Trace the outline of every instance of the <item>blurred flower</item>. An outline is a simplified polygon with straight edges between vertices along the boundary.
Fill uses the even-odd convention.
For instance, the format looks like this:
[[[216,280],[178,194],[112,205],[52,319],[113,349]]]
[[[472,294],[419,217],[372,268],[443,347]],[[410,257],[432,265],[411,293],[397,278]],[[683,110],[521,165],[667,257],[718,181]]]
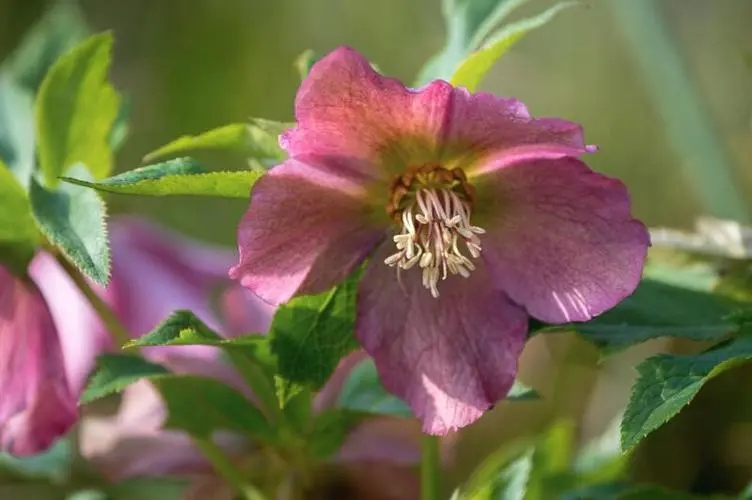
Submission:
[[[93,309],[65,271],[52,255],[40,251],[29,265],[28,274],[34,283],[25,283],[0,268],[0,296],[3,312],[0,318],[0,386],[3,396],[0,400],[0,450],[18,454],[31,454],[43,451],[57,438],[64,434],[77,420],[77,402],[97,355],[113,347],[110,337]],[[212,305],[212,295],[215,290],[232,284],[225,274],[233,259],[232,252],[200,244],[144,221],[130,218],[114,219],[110,226],[112,249],[112,280],[106,289],[91,283],[92,288],[110,305],[132,335],[139,336],[150,331],[177,309],[189,309],[210,326],[238,333],[232,328],[223,329]],[[148,357],[158,360],[177,350],[199,356],[213,356],[215,351],[207,346],[182,346],[174,349],[156,348],[147,350]],[[259,315],[253,327],[263,331],[268,327],[270,316]],[[256,299],[259,311],[272,311],[271,307]]]
[[[548,323],[585,321],[607,310],[632,293],[641,276],[649,240],[645,226],[631,217],[629,195],[621,182],[592,171],[578,157],[596,149],[583,143],[582,127],[556,118],[533,118],[521,102],[484,93],[473,94],[440,80],[414,90],[374,71],[367,60],[350,48],[339,48],[315,64],[298,91],[295,105],[297,125],[279,138],[291,158],[271,170],[254,185],[249,209],[238,227],[240,259],[230,275],[269,303],[280,304],[295,296],[321,292],[340,282],[370,256],[358,295],[356,335],[377,366],[384,386],[407,401],[429,434],[443,434],[474,422],[511,388],[526,334],[528,314]]]
[[[154,387],[149,382],[141,381],[125,390],[119,413],[112,417],[91,417],[83,420],[81,436],[81,453],[111,480],[116,481],[132,477],[160,475],[185,477],[191,481],[185,498],[193,500],[231,500],[234,496],[233,490],[214,474],[212,467],[193,446],[188,436],[180,432],[161,429],[166,417],[166,410]],[[370,496],[345,496],[338,494],[335,498],[370,498],[388,500],[412,499],[418,496],[418,483],[412,468],[419,460],[419,424],[413,420],[383,417],[365,421],[352,431],[334,458],[324,467],[318,467],[314,487],[316,494],[333,489],[340,493],[344,491],[359,491],[367,485]],[[285,476],[294,472],[282,468],[260,450],[238,436],[220,435],[217,441],[240,467],[248,470],[253,478],[266,481],[282,481]],[[227,289],[221,300],[221,318],[246,318],[232,325],[240,331],[259,331],[258,325],[268,325],[274,312],[251,293],[238,287]],[[240,388],[236,373],[225,363],[217,350],[212,356],[206,351],[201,355],[165,349],[166,356],[161,360],[175,372],[199,374],[212,377]],[[320,412],[332,408],[351,369],[365,357],[361,350],[344,358],[330,380],[314,400],[314,412]],[[255,318],[246,314],[248,310],[257,310]]]
[[[68,430],[77,420],[77,399],[69,384],[64,367],[58,331],[45,301],[33,282],[26,282],[16,277],[0,266],[0,395],[0,450],[21,456],[33,455],[49,447],[57,438]]]

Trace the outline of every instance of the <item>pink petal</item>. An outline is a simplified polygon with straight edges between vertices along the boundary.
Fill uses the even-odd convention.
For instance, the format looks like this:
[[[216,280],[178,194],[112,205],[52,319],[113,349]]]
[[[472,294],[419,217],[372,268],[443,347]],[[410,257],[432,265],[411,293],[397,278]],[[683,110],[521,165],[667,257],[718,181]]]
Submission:
[[[132,335],[139,336],[150,331],[177,309],[189,309],[210,327],[219,330],[221,326],[211,306],[211,294],[216,288],[228,283],[226,274],[234,259],[232,252],[192,241],[173,232],[136,219],[124,218],[113,221],[110,227],[112,250],[112,279],[108,292],[113,307]]]
[[[482,237],[483,256],[497,284],[516,302],[525,307],[529,314],[543,321],[556,323],[587,320],[611,308],[634,291],[641,277],[649,241],[648,233],[643,224],[631,217],[628,191],[620,181],[592,171],[582,162],[572,157],[556,160],[541,160],[508,165],[483,178],[483,183],[478,182],[478,215],[472,222],[488,230]]]
[[[555,158],[567,155],[576,156],[595,151],[595,147],[584,144],[582,127],[575,123],[555,118],[532,118],[523,103],[514,99],[502,98],[489,93],[469,93],[465,88],[456,88],[454,92],[447,136],[448,149],[445,154],[445,161],[466,168],[471,176],[482,173],[482,167],[493,168],[530,158]],[[495,156],[495,161],[478,164],[474,161],[490,154]]]
[[[447,112],[452,92],[451,86],[447,82],[436,81],[417,91],[406,87],[396,79],[385,77],[374,71],[368,60],[351,48],[341,46],[316,63],[298,91],[295,107],[297,126],[283,135],[281,143],[291,156],[299,158],[313,156],[327,159],[321,166],[340,173],[345,170],[364,179],[382,177],[386,171],[382,167],[400,171],[404,166],[403,161],[420,161],[420,155],[432,160],[439,158],[437,152],[442,145]]]
[[[394,269],[383,264],[383,260],[393,251],[391,244],[383,244],[372,258],[361,283],[357,308],[356,335],[365,349],[374,359],[384,386],[409,404],[413,412],[423,423],[423,429],[426,433],[441,435],[473,423],[498,400],[504,397],[513,384],[517,367],[517,360],[524,344],[527,328],[527,315],[509,301],[504,293],[494,289],[483,263],[466,279],[456,275],[450,276],[440,284],[440,298],[434,299],[421,283],[421,273],[414,269],[402,272],[399,281]]]
[[[382,207],[375,216],[374,209],[365,199],[362,189],[345,178],[327,174],[304,163],[292,159],[274,168],[258,181],[253,188],[250,207],[241,221],[238,232],[240,262],[230,270],[230,276],[267,302],[277,304],[285,302],[295,295],[319,293],[328,289],[344,279],[366,256],[377,242],[385,236],[387,230],[376,218],[386,216]]]
[[[337,460],[344,462],[361,461],[380,461],[410,465],[420,463],[420,426],[415,420],[399,418],[372,418],[365,421],[353,430],[343,444],[337,456]]]
[[[223,320],[224,332],[229,336],[235,336],[253,333],[265,334],[268,330],[276,308],[265,302],[248,290],[238,285],[233,285],[220,296],[220,314]]]
[[[45,450],[57,439],[67,432],[77,419],[76,399],[69,387],[57,332],[51,316],[42,296],[33,284],[23,282],[0,266],[0,395],[0,450],[21,456],[32,455]]]
[[[54,257],[46,253],[38,253],[32,261],[29,268],[29,274],[40,290],[46,301],[58,332],[68,380],[73,394],[80,394],[95,363],[96,356],[112,347],[111,339],[92,307]],[[106,291],[97,285],[90,283],[101,296],[106,296]]]

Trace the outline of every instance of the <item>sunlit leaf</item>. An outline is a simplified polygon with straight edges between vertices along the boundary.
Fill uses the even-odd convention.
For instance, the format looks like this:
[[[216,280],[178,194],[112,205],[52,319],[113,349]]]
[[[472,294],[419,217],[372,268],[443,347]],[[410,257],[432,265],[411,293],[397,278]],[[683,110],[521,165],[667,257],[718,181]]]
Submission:
[[[21,273],[25,271],[28,263],[31,259],[40,240],[27,195],[23,188],[7,167],[0,160],[0,214],[0,260]]]
[[[95,179],[106,177],[112,169],[112,154],[109,142],[110,133],[119,109],[120,98],[107,80],[113,40],[111,34],[105,33],[90,37],[59,59],[48,72],[39,90],[36,105],[36,119],[39,165],[49,186],[57,185],[58,176],[65,174],[72,165],[80,163],[85,165]]]
[[[181,158],[124,172],[115,176],[98,181],[91,181],[70,177],[62,177],[66,182],[110,193],[152,196],[170,196],[177,195],[210,196],[248,199],[252,185],[264,174],[259,171],[206,171],[196,161],[189,158]]]

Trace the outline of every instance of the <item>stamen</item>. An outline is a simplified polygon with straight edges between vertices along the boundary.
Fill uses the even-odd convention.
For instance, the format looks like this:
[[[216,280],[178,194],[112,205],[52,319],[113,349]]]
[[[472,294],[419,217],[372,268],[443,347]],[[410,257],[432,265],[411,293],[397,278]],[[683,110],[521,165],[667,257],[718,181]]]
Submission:
[[[398,270],[409,269],[417,264],[422,273],[422,284],[436,299],[439,295],[438,284],[440,279],[445,280],[448,275],[459,275],[467,279],[476,266],[460,249],[462,242],[472,258],[478,258],[482,249],[478,235],[486,233],[484,229],[470,224],[471,204],[450,188],[424,187],[413,194],[401,214],[401,232],[393,237],[397,252],[385,259],[385,264],[392,267],[397,266]]]

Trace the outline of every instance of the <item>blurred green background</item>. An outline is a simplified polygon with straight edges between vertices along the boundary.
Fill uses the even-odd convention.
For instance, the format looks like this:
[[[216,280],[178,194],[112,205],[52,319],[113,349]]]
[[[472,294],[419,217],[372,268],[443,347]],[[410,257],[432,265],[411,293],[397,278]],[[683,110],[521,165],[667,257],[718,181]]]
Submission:
[[[628,19],[623,0],[592,0],[560,14],[553,22],[522,39],[495,67],[482,89],[523,100],[535,115],[564,117],[584,124],[587,140],[602,149],[588,161],[595,169],[623,178],[633,196],[635,214],[651,225],[689,226],[698,213],[719,211],[709,205],[689,172],[703,171],[712,178],[728,179],[745,206],[737,214],[715,213],[746,218],[752,213],[752,46],[752,0],[658,0],[638,3],[649,5],[659,24],[650,27],[638,19]],[[252,116],[291,121],[298,76],[292,61],[309,47],[319,54],[345,43],[362,51],[386,73],[411,82],[422,63],[442,46],[444,35],[439,0],[108,0],[80,1],[86,20],[94,31],[114,29],[116,41],[112,80],[132,102],[129,139],[117,158],[119,171],[140,167],[143,155],[182,134],[192,134]],[[566,414],[580,422],[583,439],[601,432],[626,400],[636,360],[668,344],[655,342],[598,365],[595,350],[567,336],[532,341],[522,361],[522,379],[543,393],[543,402],[503,404],[462,436],[452,473],[453,482],[462,478],[482,456],[503,441],[534,432],[550,420]],[[640,477],[700,491],[714,486],[732,491],[748,481],[752,470],[752,411],[743,404],[728,404],[728,392],[752,386],[749,372],[734,371],[712,382],[697,402],[670,425],[656,433],[642,446],[634,469]],[[147,214],[200,239],[234,245],[235,227],[246,203],[227,200],[111,197],[113,209]],[[0,0],[0,58],[6,57],[47,5],[40,0]],[[701,115],[687,114],[686,108],[661,111],[686,86],[696,94]],[[212,168],[238,168],[242,158],[219,154],[199,156]],[[537,13],[555,2],[533,0],[515,13],[514,19]],[[677,63],[688,79],[679,82],[663,80],[660,70]],[[677,59],[670,62],[652,40],[664,36]],[[696,133],[697,128],[714,139],[713,152],[690,147],[707,145]],[[708,154],[721,161],[707,163]]]

